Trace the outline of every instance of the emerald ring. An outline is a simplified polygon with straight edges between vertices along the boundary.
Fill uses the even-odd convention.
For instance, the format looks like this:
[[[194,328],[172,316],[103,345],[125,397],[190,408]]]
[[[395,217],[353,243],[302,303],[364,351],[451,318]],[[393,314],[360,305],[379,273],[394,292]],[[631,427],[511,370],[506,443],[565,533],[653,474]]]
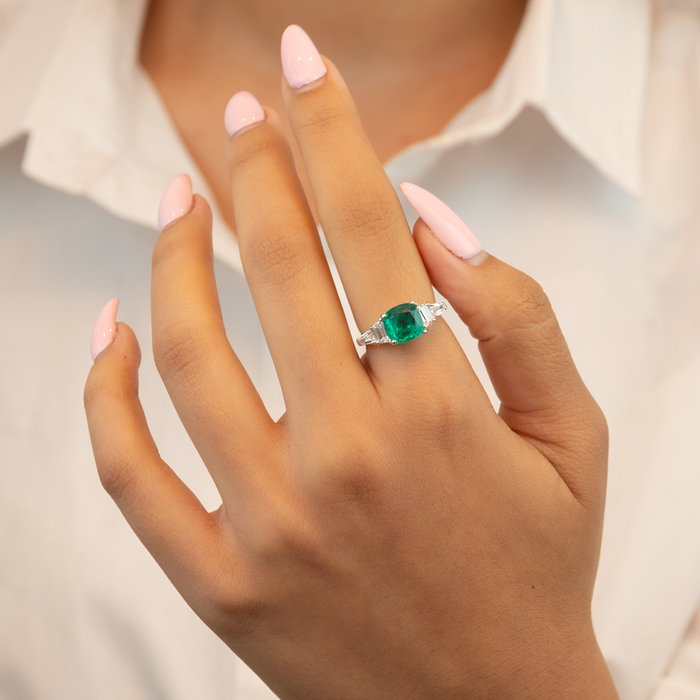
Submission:
[[[390,343],[395,345],[408,342],[427,332],[432,323],[447,310],[447,306],[444,302],[419,304],[412,302],[398,305],[390,309],[382,315],[377,323],[355,340],[359,346]]]

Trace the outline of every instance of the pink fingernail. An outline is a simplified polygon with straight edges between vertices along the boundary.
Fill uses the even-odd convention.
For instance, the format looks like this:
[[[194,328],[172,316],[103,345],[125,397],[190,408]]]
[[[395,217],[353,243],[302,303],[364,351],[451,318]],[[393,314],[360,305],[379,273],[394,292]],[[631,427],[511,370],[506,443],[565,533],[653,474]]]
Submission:
[[[281,55],[284,74],[289,85],[293,88],[300,88],[320,78],[326,74],[327,70],[317,49],[305,31],[297,25],[290,25],[283,33],[281,44]]]
[[[225,111],[225,126],[230,137],[245,127],[255,123],[265,120],[265,114],[262,107],[256,98],[250,92],[244,91],[240,91],[233,95],[228,104]]]
[[[91,355],[94,362],[113,341],[116,336],[117,332],[116,316],[119,303],[119,298],[114,298],[105,305],[100,312],[92,331],[91,342]]]
[[[185,174],[181,174],[176,177],[168,186],[162,196],[159,207],[158,216],[158,224],[161,231],[168,225],[190,211],[192,207],[193,201],[192,185],[189,176]]]
[[[448,207],[440,200],[428,191],[416,185],[408,183],[404,183],[399,186],[401,190],[420,217],[447,249],[459,257],[466,260],[475,256],[483,249],[477,238],[462,220]]]

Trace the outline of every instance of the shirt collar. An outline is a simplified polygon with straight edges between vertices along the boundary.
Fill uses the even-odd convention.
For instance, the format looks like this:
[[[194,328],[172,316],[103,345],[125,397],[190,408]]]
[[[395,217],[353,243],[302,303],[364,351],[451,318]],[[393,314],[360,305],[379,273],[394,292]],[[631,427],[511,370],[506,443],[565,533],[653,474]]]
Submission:
[[[411,147],[397,157],[401,159],[421,151],[439,151],[468,141],[490,137],[504,130],[527,105],[540,109],[563,137],[606,176],[633,194],[641,192],[641,146],[643,113],[647,80],[651,24],[651,6],[649,0],[531,0],[509,55],[493,85],[458,113],[439,135]]]
[[[23,166],[25,173],[51,186],[86,196],[125,219],[153,228],[159,199],[167,183],[179,172],[189,172],[195,188],[213,203],[215,249],[219,257],[240,269],[240,260],[235,240],[219,215],[208,186],[181,142],[156,92],[138,62],[138,45],[147,0],[17,0],[11,24],[3,37],[5,47],[0,56],[0,90],[9,106],[0,115],[0,143],[24,131],[31,133]],[[647,72],[651,10],[649,0],[531,0],[511,51],[493,86],[463,109],[440,134],[406,150],[398,159],[422,150],[442,150],[463,142],[495,135],[506,127],[527,104],[541,109],[561,135],[610,178],[635,194],[641,189],[640,143]],[[19,80],[13,66],[29,66]]]
[[[30,133],[22,168],[27,175],[50,186],[87,197],[122,218],[155,229],[159,199],[168,183],[182,171],[191,175],[194,190],[204,195],[212,205],[214,245],[218,258],[241,270],[237,243],[219,213],[209,187],[179,137],[156,90],[138,61],[139,41],[148,0],[19,0],[20,6],[9,33],[15,45],[12,55],[4,57],[3,65],[35,65],[30,85],[21,75],[19,80],[0,68],[0,91],[14,107],[10,114],[0,115],[0,144],[21,133]],[[36,55],[25,55],[27,45]]]

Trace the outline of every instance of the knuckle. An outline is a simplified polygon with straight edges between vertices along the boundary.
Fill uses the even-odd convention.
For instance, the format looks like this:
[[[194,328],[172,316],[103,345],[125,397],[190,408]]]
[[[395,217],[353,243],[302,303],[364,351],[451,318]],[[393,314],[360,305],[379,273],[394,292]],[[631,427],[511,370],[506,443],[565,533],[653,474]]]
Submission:
[[[267,617],[267,607],[257,596],[235,597],[230,594],[226,594],[219,597],[214,604],[210,605],[210,609],[207,618],[208,625],[215,630],[221,630],[227,639],[242,639],[248,637],[253,633],[263,624]]]
[[[138,471],[138,465],[133,457],[123,453],[118,449],[113,449],[108,453],[102,454],[97,466],[101,484],[108,494],[122,510],[130,509],[136,499],[135,478]]]
[[[204,332],[196,327],[182,322],[171,322],[154,337],[154,355],[157,368],[162,377],[167,380],[185,384],[192,384],[200,377],[204,369],[204,363],[208,353],[210,341]]]
[[[90,372],[89,378],[84,388],[83,397],[83,402],[87,413],[90,414],[92,407],[96,405],[105,394],[108,387],[107,378],[101,373],[96,372],[94,364]]]
[[[311,264],[314,258],[314,252],[313,247],[303,240],[303,236],[283,229],[283,227],[277,227],[278,232],[265,235],[252,236],[253,242],[243,251],[246,267],[267,284],[275,286],[285,286],[297,275]]]
[[[307,140],[323,144],[324,139],[331,138],[335,140],[339,132],[352,126],[352,120],[346,108],[327,104],[317,107],[305,115],[304,119],[297,126],[297,132],[298,140],[302,141]]]
[[[528,276],[523,275],[516,286],[508,308],[509,314],[517,317],[519,323],[538,323],[549,309],[549,302],[546,294],[540,284]]]
[[[322,568],[325,557],[322,539],[318,531],[303,514],[295,513],[285,513],[283,508],[283,512],[277,511],[275,515],[259,527],[255,535],[254,549],[256,560],[263,565],[273,568],[287,565],[292,562],[305,568]]]
[[[508,331],[522,331],[530,333],[535,332],[542,336],[542,340],[554,340],[560,338],[560,332],[547,295],[539,283],[526,275],[522,275],[510,294],[503,299],[499,311],[501,322]]]
[[[449,444],[465,430],[465,406],[463,396],[447,387],[442,391],[436,391],[431,394],[429,401],[425,402],[420,416],[420,420],[415,422],[411,427],[413,433],[430,443]]]
[[[386,240],[388,248],[393,245],[392,237],[385,234],[395,230],[405,222],[391,202],[380,193],[372,191],[362,191],[355,194],[350,194],[337,204],[334,213],[334,218],[337,226],[341,228],[352,232],[354,239],[364,245],[363,239],[370,237],[377,241]]]
[[[237,138],[232,141],[229,157],[229,166],[234,174],[238,171],[247,168],[249,165],[258,163],[261,156],[273,152],[279,145],[279,137],[273,132],[267,129],[261,129],[257,127],[247,134],[242,134],[242,138]]]
[[[132,382],[127,383],[116,380],[112,374],[104,372],[96,372],[94,365],[84,390],[83,399],[86,412],[89,417],[96,416],[101,413],[106,414],[114,407],[127,405],[134,401],[138,402],[138,393],[137,378]]]
[[[464,444],[465,434],[474,429],[474,421],[467,418],[463,387],[458,383],[448,386],[443,383],[430,386],[420,384],[412,389],[420,394],[420,409],[405,414],[403,408],[409,402],[416,406],[416,393],[397,404],[394,410],[395,416],[393,421],[396,441],[401,440],[403,435],[410,434],[415,444],[431,448],[439,444],[441,450],[447,451],[457,449]]]
[[[211,628],[224,634],[229,638],[245,638],[255,631],[266,619],[269,607],[259,585],[257,585],[241,572],[240,562],[223,565],[219,564],[201,579],[198,596],[203,602],[203,615]]]
[[[369,465],[365,461],[355,460],[345,462],[341,469],[336,469],[335,478],[346,503],[366,506],[377,503],[382,490],[381,481],[378,470]]]
[[[332,493],[346,502],[365,506],[377,502],[383,489],[382,478],[382,471],[377,464],[377,455],[381,453],[379,446],[371,447],[374,443],[371,435],[365,433],[360,440],[346,433],[345,439],[336,440],[321,458],[322,465],[319,473],[323,474],[323,484],[325,488],[329,487]]]

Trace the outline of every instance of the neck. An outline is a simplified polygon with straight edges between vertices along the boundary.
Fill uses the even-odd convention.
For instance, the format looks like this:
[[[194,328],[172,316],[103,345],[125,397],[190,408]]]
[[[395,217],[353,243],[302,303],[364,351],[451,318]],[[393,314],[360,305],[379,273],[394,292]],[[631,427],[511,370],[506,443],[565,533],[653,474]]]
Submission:
[[[385,161],[407,145],[437,133],[460,108],[490,85],[508,53],[528,0],[361,0],[254,0],[151,0],[141,46],[141,61],[157,87],[183,139],[214,191],[225,218],[231,223],[227,171],[222,146],[223,136],[222,113],[228,99],[237,90],[247,90],[281,114],[295,154],[303,185],[308,188],[281,99],[279,46],[283,28],[295,22],[307,31],[320,50],[338,66],[352,92],[370,140],[380,159]]]
[[[345,0],[337,3],[324,0],[263,0],[255,2],[236,0],[152,0],[146,32],[165,34],[178,43],[181,55],[216,56],[238,62],[242,56],[255,56],[257,71],[272,70],[279,75],[279,41],[284,28],[293,23],[301,25],[310,35],[321,52],[329,56],[346,76],[364,74],[366,82],[397,74],[411,75],[429,65],[459,59],[460,63],[476,59],[488,47],[488,54],[507,51],[522,17],[527,0],[401,0],[399,12],[396,0]]]

